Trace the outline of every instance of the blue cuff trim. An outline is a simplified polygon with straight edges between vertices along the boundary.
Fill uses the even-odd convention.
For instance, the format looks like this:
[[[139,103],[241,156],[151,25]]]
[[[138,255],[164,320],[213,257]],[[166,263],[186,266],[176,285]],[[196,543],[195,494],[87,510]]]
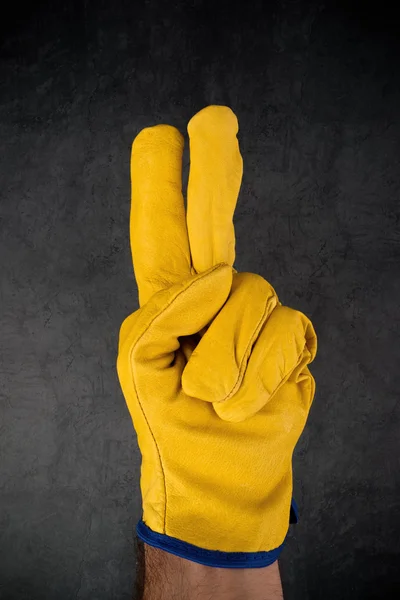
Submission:
[[[298,523],[299,519],[299,511],[298,506],[294,498],[292,498],[290,510],[289,524],[294,524]]]
[[[136,527],[137,536],[146,543],[152,546],[197,563],[213,567],[230,568],[260,568],[270,565],[277,560],[283,548],[284,543],[279,547],[269,551],[251,552],[227,552],[203,549],[172,537],[154,532],[140,519]]]

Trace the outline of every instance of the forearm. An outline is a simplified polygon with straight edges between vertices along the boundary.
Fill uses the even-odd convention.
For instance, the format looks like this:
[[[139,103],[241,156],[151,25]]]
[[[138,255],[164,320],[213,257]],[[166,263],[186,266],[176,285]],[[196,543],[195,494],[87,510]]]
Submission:
[[[269,567],[249,569],[233,569],[209,567],[176,556],[145,544],[140,553],[138,569],[141,580],[139,600],[199,600],[281,600],[283,595],[279,571],[278,560]]]

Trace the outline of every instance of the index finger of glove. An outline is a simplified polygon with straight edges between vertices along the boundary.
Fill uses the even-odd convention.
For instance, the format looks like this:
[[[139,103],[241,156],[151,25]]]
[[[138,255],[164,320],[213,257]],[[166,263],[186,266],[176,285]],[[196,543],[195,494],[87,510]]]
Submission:
[[[153,294],[191,275],[191,263],[184,204],[182,193],[182,169],[183,137],[177,129],[168,125],[157,125],[142,130],[135,139],[132,146],[131,163],[131,195],[130,236],[133,265],[138,288],[140,305],[144,305]]]

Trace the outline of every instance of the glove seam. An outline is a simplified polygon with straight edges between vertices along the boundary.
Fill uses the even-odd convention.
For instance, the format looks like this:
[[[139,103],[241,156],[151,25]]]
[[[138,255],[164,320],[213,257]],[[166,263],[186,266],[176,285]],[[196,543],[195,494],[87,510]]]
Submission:
[[[271,399],[278,391],[287,381],[296,369],[300,366],[302,362],[302,358],[307,361],[303,366],[301,372],[305,369],[310,362],[308,359],[310,358],[311,354],[308,349],[307,345],[305,344],[307,348],[309,356],[304,358],[304,349],[298,354],[296,362],[292,368],[288,370],[274,389],[270,394]],[[311,372],[310,375],[312,377]]]
[[[274,389],[269,394],[270,400],[277,392],[287,381],[295,370],[298,368],[302,361],[302,357],[306,361],[301,372],[313,361],[309,360],[312,356],[312,355],[308,348],[307,343],[307,337],[305,340],[305,345],[302,350],[297,356],[296,363],[292,367],[288,369]],[[228,396],[221,401],[222,402],[229,399],[233,395],[231,390]],[[304,351],[306,347],[308,352],[308,357],[304,357]],[[313,379],[313,375],[309,372],[310,377],[308,378]],[[276,305],[273,310],[275,311]]]
[[[135,384],[135,380],[132,367],[131,369],[132,379],[133,385],[138,402],[140,408],[147,425],[149,431],[154,442],[157,452],[162,473],[163,477],[164,490],[165,502],[165,507],[163,521],[163,533],[167,532],[166,531],[166,507],[167,503],[166,482],[165,473],[162,461],[161,456],[160,450],[145,412],[139,396],[137,388]],[[133,349],[132,347],[130,354],[130,364],[132,364],[131,358]]]
[[[205,277],[209,275],[216,270],[222,265],[218,264],[212,269],[208,271],[201,277],[193,281],[186,287],[178,292],[162,310],[156,314],[144,330],[131,347],[129,355],[129,362],[134,390],[138,401],[139,406],[143,415],[156,448],[160,464],[163,477],[165,504],[163,523],[163,533],[166,534],[166,524],[167,502],[167,492],[166,479],[164,467],[162,462],[161,453],[158,445],[140,399],[137,387],[135,381],[135,376],[133,366],[132,354],[138,344],[155,320],[163,314],[179,296]]]
[[[267,311],[269,298],[266,303],[262,314],[247,345],[246,349],[239,367],[239,372],[236,380],[231,390],[221,402],[224,402],[230,399],[236,392],[236,388],[242,376],[243,366],[245,363],[246,356],[248,357],[248,351],[251,345],[253,344],[255,335],[259,333],[263,324],[263,320]],[[278,301],[276,293],[274,293],[274,298]],[[275,304],[273,310],[276,308],[277,304]]]

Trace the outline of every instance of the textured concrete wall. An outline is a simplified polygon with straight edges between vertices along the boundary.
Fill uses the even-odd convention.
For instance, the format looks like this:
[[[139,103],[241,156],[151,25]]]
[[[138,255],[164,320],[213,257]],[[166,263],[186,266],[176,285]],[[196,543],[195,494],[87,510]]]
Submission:
[[[140,459],[135,436],[118,383],[115,367],[119,325],[138,306],[128,238],[130,145],[142,127],[166,121],[184,131],[190,116],[208,104],[228,104],[238,115],[245,174],[236,215],[237,269],[258,272],[273,284],[283,302],[310,315],[319,337],[319,354],[312,368],[318,386],[308,424],[294,455],[295,496],[301,508],[301,522],[291,531],[280,563],[286,600],[391,598],[399,590],[399,300],[400,296],[399,167],[399,46],[392,17],[379,8],[349,12],[322,2],[218,3],[218,9],[201,2],[96,2],[89,0],[55,12],[44,3],[27,13],[12,3],[10,17],[3,16],[0,67],[0,260],[0,598],[5,600],[130,599],[135,569],[134,526],[140,515],[139,475]],[[185,179],[188,171],[188,154],[185,150]]]

